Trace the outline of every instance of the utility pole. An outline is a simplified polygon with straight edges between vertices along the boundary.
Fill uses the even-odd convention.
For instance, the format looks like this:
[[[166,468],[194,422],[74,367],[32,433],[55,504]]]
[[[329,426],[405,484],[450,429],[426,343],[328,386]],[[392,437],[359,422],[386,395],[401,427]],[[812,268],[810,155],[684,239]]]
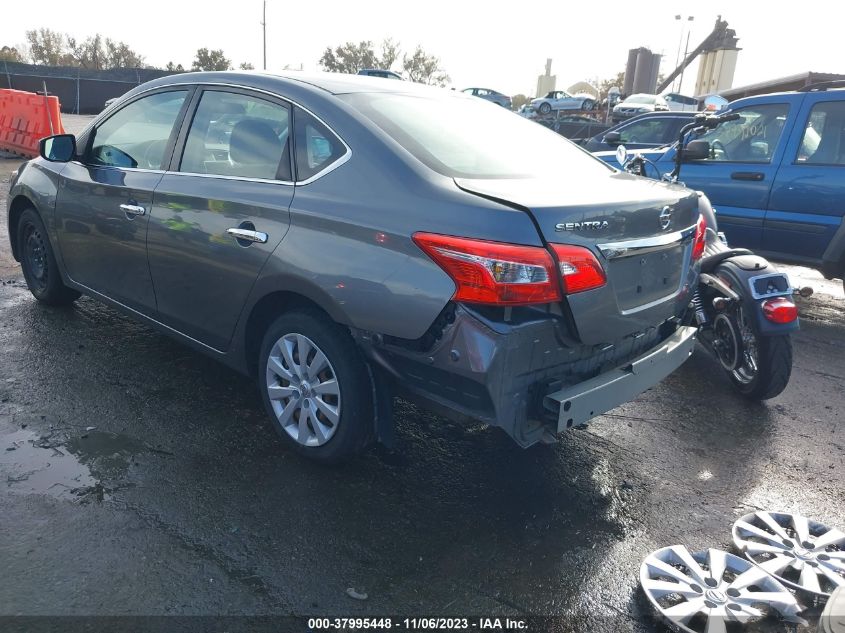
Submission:
[[[264,0],[263,3],[263,18],[261,23],[263,32],[263,68],[266,72],[267,66],[267,58],[266,35],[266,8],[267,2]]]

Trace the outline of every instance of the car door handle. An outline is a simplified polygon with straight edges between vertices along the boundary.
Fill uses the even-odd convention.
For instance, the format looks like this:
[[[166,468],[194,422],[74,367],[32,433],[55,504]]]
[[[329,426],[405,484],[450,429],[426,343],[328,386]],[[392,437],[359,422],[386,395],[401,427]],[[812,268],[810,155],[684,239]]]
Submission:
[[[133,216],[144,215],[146,211],[145,207],[139,205],[129,204],[121,204],[120,208],[125,214]]]
[[[731,179],[737,180],[752,181],[760,181],[764,180],[765,175],[761,172],[731,172]]]
[[[264,243],[268,242],[268,236],[266,233],[258,231],[239,228],[229,228],[226,232],[237,239],[251,242]]]

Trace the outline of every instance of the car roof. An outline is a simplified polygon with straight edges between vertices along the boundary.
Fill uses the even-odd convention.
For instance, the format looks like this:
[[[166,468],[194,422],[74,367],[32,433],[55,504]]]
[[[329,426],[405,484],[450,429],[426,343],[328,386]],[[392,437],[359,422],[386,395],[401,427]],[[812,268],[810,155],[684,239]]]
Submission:
[[[417,93],[421,95],[430,95],[443,94],[444,89],[411,82],[385,82],[383,78],[342,73],[287,71],[276,73],[260,71],[212,71],[185,73],[171,75],[143,84],[148,88],[161,87],[180,84],[229,84],[268,90],[280,89],[293,85],[310,88],[336,95],[343,94],[368,92],[401,93]]]

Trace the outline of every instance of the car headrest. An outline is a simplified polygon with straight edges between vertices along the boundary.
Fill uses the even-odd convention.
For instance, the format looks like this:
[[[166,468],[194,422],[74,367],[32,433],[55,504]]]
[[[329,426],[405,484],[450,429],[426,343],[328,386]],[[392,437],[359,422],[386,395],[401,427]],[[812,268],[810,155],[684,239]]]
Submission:
[[[257,119],[246,119],[239,122],[233,127],[230,138],[229,157],[233,162],[245,164],[259,164],[278,163],[282,155],[283,143],[269,124]]]

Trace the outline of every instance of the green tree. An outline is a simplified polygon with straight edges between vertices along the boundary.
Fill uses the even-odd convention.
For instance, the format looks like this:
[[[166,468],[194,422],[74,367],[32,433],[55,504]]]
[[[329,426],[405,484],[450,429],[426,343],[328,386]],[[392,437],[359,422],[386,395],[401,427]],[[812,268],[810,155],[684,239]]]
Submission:
[[[531,99],[527,96],[523,94],[517,94],[512,97],[512,104],[514,109],[517,110],[530,101]]]
[[[621,71],[612,77],[599,82],[597,86],[599,90],[599,100],[601,101],[607,97],[609,89],[616,86],[621,91],[624,84],[625,72]]]
[[[406,77],[412,81],[431,85],[444,86],[450,82],[450,77],[444,70],[440,68],[440,61],[438,57],[428,54],[418,45],[412,55],[403,55],[403,69]]]
[[[68,49],[65,35],[47,28],[26,31],[25,37],[33,63],[45,65],[68,65],[73,63],[73,59]]]
[[[25,61],[25,56],[14,47],[3,46],[0,49],[0,61],[23,62]]]
[[[107,68],[139,68],[144,67],[144,57],[132,49],[125,43],[120,41],[116,41],[106,38],[105,41],[105,56]]]
[[[180,64],[175,64],[171,61],[169,61],[165,68],[167,71],[174,72],[183,72],[185,71],[184,67]]]
[[[318,63],[327,71],[355,74],[361,69],[370,68],[390,69],[399,57],[400,51],[399,44],[388,37],[381,43],[381,55],[376,54],[372,41],[362,41],[357,44],[353,42],[348,42],[333,49],[327,46]]]
[[[229,70],[232,68],[230,59],[226,58],[222,49],[209,50],[208,48],[199,48],[196,54],[196,57],[192,64],[192,70],[197,71],[212,71]]]
[[[240,64],[239,68],[242,70],[254,70],[254,65],[248,62],[244,62]]]

